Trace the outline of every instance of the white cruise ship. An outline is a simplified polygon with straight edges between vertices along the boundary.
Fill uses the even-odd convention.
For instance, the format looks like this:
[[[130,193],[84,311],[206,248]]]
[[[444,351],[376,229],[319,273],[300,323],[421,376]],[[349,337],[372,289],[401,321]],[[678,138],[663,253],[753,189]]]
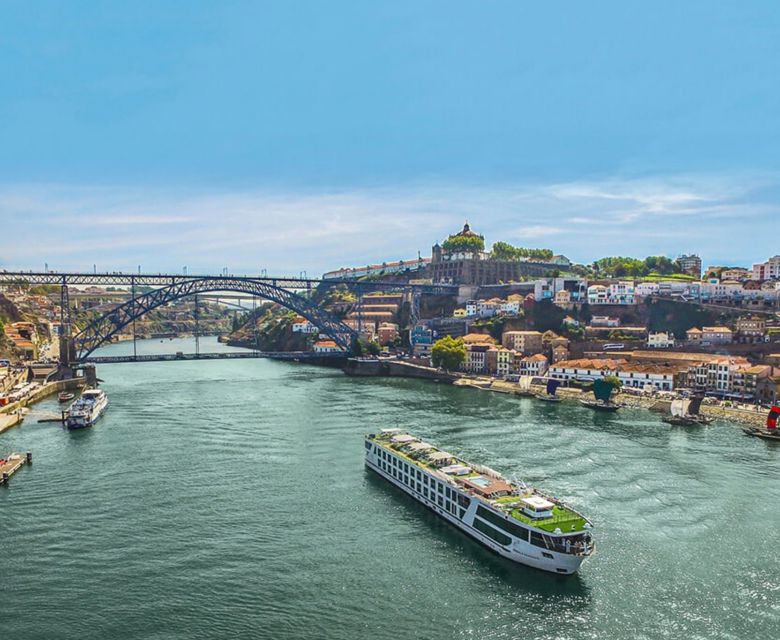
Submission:
[[[594,550],[590,520],[555,498],[516,481],[507,481],[497,472],[483,466],[469,464],[400,429],[384,429],[377,433],[365,436],[365,462],[368,467],[495,552],[516,562],[554,573],[573,574]]]
[[[88,427],[98,420],[106,409],[108,405],[108,399],[106,395],[102,390],[96,389],[90,389],[83,392],[80,398],[73,403],[68,410],[65,421],[65,423],[68,429],[76,429]]]

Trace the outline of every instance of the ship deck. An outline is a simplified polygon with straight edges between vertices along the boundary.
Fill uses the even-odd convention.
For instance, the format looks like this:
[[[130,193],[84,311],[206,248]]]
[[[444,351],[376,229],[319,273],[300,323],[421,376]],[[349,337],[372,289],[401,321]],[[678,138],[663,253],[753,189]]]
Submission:
[[[559,529],[562,534],[571,534],[587,530],[588,520],[573,510],[550,496],[530,488],[526,494],[501,496],[493,499],[481,496],[465,485],[463,481],[484,476],[469,463],[453,455],[451,457],[454,463],[472,468],[468,474],[458,475],[444,473],[440,467],[425,458],[425,456],[441,450],[432,446],[423,454],[415,456],[401,449],[410,442],[399,443],[391,441],[391,436],[386,437],[381,433],[375,435],[372,441],[404,459],[412,465],[431,472],[481,501],[492,506],[513,519],[529,527],[552,533]],[[552,510],[552,518],[534,518],[520,510],[520,501],[525,495],[537,494],[556,502]]]

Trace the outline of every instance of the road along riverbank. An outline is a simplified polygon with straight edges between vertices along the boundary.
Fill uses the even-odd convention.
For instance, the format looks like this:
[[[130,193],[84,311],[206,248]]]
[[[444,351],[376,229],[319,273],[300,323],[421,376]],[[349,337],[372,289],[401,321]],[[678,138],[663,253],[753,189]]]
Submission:
[[[64,380],[56,381],[47,383],[36,389],[32,393],[17,401],[4,406],[0,408],[0,434],[22,422],[24,418],[23,409],[52,395],[64,391],[77,391],[82,389],[86,386],[86,382],[84,378],[72,378]]]

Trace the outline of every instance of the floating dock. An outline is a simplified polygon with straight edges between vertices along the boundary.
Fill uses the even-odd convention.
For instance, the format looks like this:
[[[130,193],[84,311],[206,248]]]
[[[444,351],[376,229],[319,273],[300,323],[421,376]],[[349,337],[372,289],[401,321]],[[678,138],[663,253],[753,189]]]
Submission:
[[[0,458],[0,485],[6,485],[13,474],[21,468],[24,464],[32,462],[32,455],[30,451],[25,454],[20,454],[14,453],[4,458]]]

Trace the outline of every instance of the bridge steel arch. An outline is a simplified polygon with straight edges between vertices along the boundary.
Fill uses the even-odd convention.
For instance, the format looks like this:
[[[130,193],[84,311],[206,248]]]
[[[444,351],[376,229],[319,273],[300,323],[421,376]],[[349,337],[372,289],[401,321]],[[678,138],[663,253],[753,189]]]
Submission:
[[[268,281],[239,278],[200,278],[175,282],[172,284],[135,297],[96,319],[73,337],[78,360],[84,360],[96,349],[110,341],[111,338],[140,317],[160,306],[178,299],[197,294],[224,291],[250,294],[279,304],[301,315],[336,342],[338,346],[348,351],[352,339],[356,332],[329,312],[319,307],[303,296]]]

